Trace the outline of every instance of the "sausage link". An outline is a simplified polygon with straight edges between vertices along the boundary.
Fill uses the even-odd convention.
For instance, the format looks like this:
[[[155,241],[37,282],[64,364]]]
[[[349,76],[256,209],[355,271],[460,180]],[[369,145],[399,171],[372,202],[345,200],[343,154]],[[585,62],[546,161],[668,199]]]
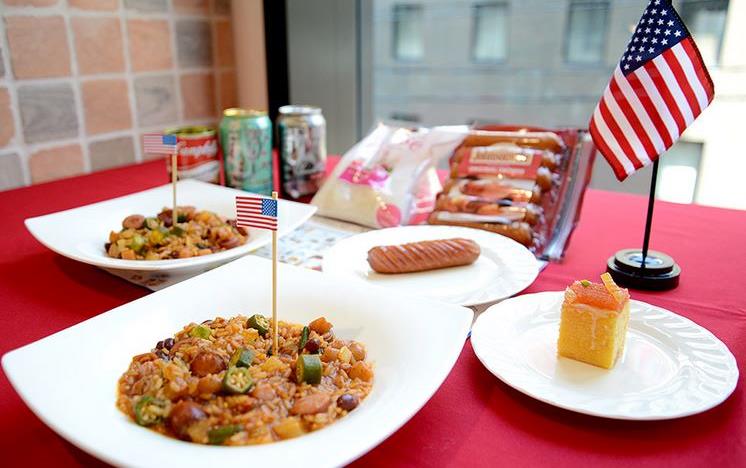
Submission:
[[[471,264],[477,260],[481,251],[479,245],[472,240],[461,238],[423,241],[399,245],[380,246],[370,249],[368,253],[368,262],[373,270],[379,273],[390,274],[416,272]]]

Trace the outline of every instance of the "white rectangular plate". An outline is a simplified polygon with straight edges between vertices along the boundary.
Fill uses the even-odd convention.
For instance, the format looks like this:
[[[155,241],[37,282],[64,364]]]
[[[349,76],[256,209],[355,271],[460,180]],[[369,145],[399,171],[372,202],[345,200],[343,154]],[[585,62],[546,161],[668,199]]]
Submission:
[[[25,220],[26,227],[37,240],[50,249],[66,257],[100,267],[119,276],[152,289],[158,289],[159,285],[175,279],[186,278],[208,270],[251,252],[271,242],[271,232],[263,229],[249,229],[250,238],[246,244],[229,250],[209,255],[184,259],[149,261],[116,259],[108,256],[104,250],[110,231],[121,229],[121,221],[130,214],[153,216],[172,203],[172,186],[168,184],[156,188],[85,206]],[[247,195],[243,191],[190,179],[177,182],[178,205],[191,205],[200,210],[209,210],[229,218],[235,218],[235,195]],[[316,208],[306,204],[280,200],[278,206],[278,235],[282,236],[300,226],[315,213]]]
[[[221,447],[199,445],[168,438],[136,425],[115,408],[117,381],[134,355],[149,351],[157,341],[171,335],[190,322],[198,323],[216,316],[230,317],[239,314],[270,313],[271,262],[254,256],[248,256],[100,315],[34,343],[6,354],[2,360],[4,371],[27,405],[50,427],[72,443],[111,464],[134,466],[308,466],[339,466],[356,459],[392,434],[422,407],[446,378],[460,353],[472,321],[473,311],[462,307],[391,293],[382,294],[380,289],[343,280],[336,280],[317,272],[281,264],[278,273],[278,313],[281,320],[304,323],[323,315],[332,322],[337,336],[364,342],[376,372],[372,392],[353,413],[328,427],[295,439],[261,446]]]

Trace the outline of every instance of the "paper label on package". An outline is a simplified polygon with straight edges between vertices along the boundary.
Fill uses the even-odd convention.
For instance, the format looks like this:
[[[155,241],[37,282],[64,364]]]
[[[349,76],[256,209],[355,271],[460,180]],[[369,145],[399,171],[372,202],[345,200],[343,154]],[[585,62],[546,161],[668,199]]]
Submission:
[[[499,176],[509,178],[535,180],[542,158],[541,152],[534,151],[512,145],[498,144],[492,146],[467,148],[466,154],[462,157],[458,167],[458,177]]]

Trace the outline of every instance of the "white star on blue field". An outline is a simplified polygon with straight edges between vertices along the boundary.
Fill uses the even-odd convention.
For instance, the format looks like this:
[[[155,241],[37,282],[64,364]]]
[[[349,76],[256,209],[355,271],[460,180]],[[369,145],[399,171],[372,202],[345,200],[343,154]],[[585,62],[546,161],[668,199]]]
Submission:
[[[688,36],[686,28],[671,4],[670,0],[652,0],[645,10],[632,38],[629,43],[625,52],[620,61],[620,66],[624,74],[628,75],[649,61],[680,42]]]

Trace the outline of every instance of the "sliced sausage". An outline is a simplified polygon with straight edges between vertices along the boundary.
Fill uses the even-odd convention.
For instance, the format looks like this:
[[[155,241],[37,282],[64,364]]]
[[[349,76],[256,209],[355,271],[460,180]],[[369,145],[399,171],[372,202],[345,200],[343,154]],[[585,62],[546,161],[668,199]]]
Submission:
[[[167,423],[171,430],[180,438],[185,439],[189,439],[188,430],[191,425],[207,417],[207,415],[200,405],[194,402],[186,400],[182,400],[173,406],[167,420]]]

